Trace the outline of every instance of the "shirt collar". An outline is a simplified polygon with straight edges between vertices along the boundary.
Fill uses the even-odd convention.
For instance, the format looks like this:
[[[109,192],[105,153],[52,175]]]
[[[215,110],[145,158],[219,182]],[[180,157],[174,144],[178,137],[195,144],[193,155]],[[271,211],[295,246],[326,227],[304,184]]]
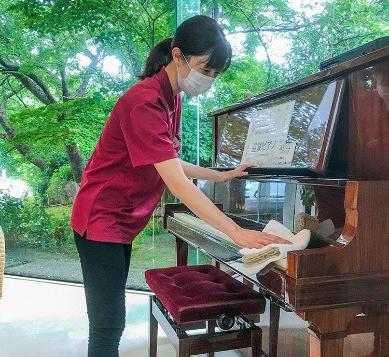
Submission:
[[[171,84],[169,78],[165,69],[165,67],[162,67],[160,71],[154,75],[156,79],[157,79],[161,86],[162,91],[165,97],[168,104],[170,110],[173,112],[176,110],[176,103]]]

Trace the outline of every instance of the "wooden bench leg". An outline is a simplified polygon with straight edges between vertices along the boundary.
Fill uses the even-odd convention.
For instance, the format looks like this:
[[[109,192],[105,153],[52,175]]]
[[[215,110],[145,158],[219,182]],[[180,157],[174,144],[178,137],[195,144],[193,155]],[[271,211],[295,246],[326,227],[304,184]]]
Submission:
[[[152,296],[150,296],[150,307],[149,311],[150,315],[149,326],[149,357],[156,357],[157,355],[157,348],[158,328],[158,323],[152,312]]]
[[[270,302],[270,317],[269,338],[269,357],[277,357],[278,338],[279,326],[280,312],[280,308],[275,302],[271,301]]]
[[[251,339],[252,353],[252,357],[261,357],[262,353],[262,330],[260,329],[256,329],[251,331]]]
[[[216,322],[214,321],[206,321],[206,330],[207,334],[210,334],[215,333]],[[209,352],[207,355],[207,357],[214,357],[215,355],[215,353],[213,352]]]
[[[177,357],[190,357],[190,347],[186,340],[182,340],[180,338],[179,343],[179,347],[177,353]]]

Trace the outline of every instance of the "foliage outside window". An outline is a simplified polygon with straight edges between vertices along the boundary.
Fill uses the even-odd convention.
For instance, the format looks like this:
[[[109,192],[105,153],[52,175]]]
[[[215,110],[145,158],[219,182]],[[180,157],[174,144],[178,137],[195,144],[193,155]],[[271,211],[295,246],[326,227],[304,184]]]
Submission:
[[[120,95],[136,81],[149,51],[159,41],[173,34],[175,21],[174,1],[166,0],[107,1],[101,0],[77,1],[3,0],[0,4],[0,169],[6,169],[9,177],[20,178],[27,182],[32,192],[32,198],[12,198],[5,192],[0,193],[0,222],[7,240],[19,246],[69,251],[73,255],[71,231],[68,225],[70,207],[85,165],[90,156],[112,107]],[[212,90],[201,97],[200,112],[200,165],[207,166],[211,165],[212,145],[211,121],[206,115],[211,111],[241,100],[245,94],[254,95],[298,79],[318,71],[320,62],[376,38],[388,35],[389,2],[385,1],[335,0],[312,2],[302,1],[203,0],[198,2],[201,13],[213,17],[223,25],[234,50],[233,62],[229,70],[218,78]],[[191,97],[183,101],[182,133],[184,145],[181,155],[183,159],[192,162],[196,161],[197,142],[195,133],[197,129],[195,107],[190,105]],[[149,226],[135,244],[135,249],[152,230],[154,235],[162,232],[160,217],[156,216]],[[286,48],[274,49],[274,44],[281,40],[288,48],[282,62],[275,59],[278,52]]]

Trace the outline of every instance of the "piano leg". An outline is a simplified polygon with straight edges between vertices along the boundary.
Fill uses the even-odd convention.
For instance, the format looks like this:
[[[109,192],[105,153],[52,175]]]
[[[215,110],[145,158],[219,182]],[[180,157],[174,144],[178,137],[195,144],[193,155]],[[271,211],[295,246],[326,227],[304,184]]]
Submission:
[[[279,326],[280,312],[280,308],[274,301],[270,301],[270,316],[269,337],[269,357],[277,357],[278,338]]]
[[[335,338],[327,339],[325,335],[321,336],[322,339],[319,339],[311,335],[310,338],[310,357],[343,357],[344,336],[336,339]]]
[[[375,319],[374,343],[374,356],[383,357],[389,356],[389,312],[388,307],[389,309],[389,303],[385,303],[379,306],[379,310],[378,314]]]
[[[384,356],[388,356],[389,354],[389,314],[388,307],[387,305],[387,310],[385,315],[380,318],[382,318],[381,327],[382,325],[381,345],[381,355]]]
[[[351,320],[362,311],[362,306],[352,306],[350,307],[338,308],[326,310],[317,310],[298,313],[300,317],[309,322],[310,342],[310,357],[343,357],[344,339],[347,335],[348,326]]]
[[[374,333],[374,348],[371,354],[365,357],[385,357],[389,356],[389,319],[388,302],[383,302],[381,303],[371,303],[363,306],[363,315],[358,316],[353,319],[350,324],[347,331],[349,335],[365,333]]]
[[[180,238],[176,236],[175,235],[176,240],[175,244],[176,258],[176,265],[179,266],[187,265],[188,261],[188,243],[184,241]]]
[[[220,266],[220,262],[214,259],[212,259],[212,266],[213,264],[216,268],[220,269],[221,267]]]

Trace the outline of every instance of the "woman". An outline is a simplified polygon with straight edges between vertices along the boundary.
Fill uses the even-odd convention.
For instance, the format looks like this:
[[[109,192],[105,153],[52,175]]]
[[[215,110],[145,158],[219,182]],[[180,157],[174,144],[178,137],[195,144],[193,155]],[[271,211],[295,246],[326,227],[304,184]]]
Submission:
[[[249,247],[260,247],[273,242],[287,242],[280,238],[256,231],[242,229],[216,207],[188,178],[193,178],[223,181],[245,175],[245,165],[228,172],[219,172],[187,163],[177,158],[177,153],[180,148],[179,124],[181,112],[181,100],[179,92],[183,91],[192,96],[198,95],[209,89],[217,75],[228,68],[231,58],[231,48],[218,24],[211,18],[204,16],[196,16],[182,23],[177,29],[173,39],[167,39],[158,44],[150,53],[140,82],[131,87],[116,103],[84,172],[80,189],[74,203],[71,220],[83,273],[89,322],[89,357],[118,357],[118,346],[125,324],[125,286],[128,273],[132,241],[146,225],[163,192],[165,186],[203,220],[228,235],[239,245]]]

